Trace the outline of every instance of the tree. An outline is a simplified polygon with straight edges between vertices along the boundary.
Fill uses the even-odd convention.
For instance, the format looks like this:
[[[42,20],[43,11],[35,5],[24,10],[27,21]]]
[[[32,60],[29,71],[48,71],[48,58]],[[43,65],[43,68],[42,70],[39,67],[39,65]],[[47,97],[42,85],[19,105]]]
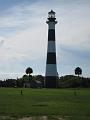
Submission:
[[[30,77],[31,72],[32,74],[33,72],[32,68],[28,67],[26,70],[26,75],[27,73]]]
[[[79,67],[78,66],[75,70],[75,75],[79,75],[77,76],[80,77],[78,76],[82,74],[82,69]]]
[[[30,74],[34,72],[33,71],[32,68],[28,67],[26,70],[26,74],[30,75],[29,76],[29,83],[31,81],[32,77]]]

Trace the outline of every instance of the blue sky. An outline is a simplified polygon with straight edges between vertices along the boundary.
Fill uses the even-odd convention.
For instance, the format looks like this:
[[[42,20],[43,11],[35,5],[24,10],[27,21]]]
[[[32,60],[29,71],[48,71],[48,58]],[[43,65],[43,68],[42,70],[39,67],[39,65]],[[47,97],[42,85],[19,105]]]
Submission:
[[[47,43],[48,39],[47,38],[48,28],[46,22],[48,14],[48,12],[52,9],[56,12],[56,16],[58,23],[56,26],[56,39],[57,65],[59,76],[65,75],[68,74],[74,74],[74,69],[78,66],[82,68],[83,72],[83,76],[88,77],[90,77],[90,0],[37,0],[0,0],[0,79],[21,77],[25,73],[25,69],[29,66],[33,68],[34,73],[32,74],[40,74],[44,75],[45,73],[46,60],[47,48]]]

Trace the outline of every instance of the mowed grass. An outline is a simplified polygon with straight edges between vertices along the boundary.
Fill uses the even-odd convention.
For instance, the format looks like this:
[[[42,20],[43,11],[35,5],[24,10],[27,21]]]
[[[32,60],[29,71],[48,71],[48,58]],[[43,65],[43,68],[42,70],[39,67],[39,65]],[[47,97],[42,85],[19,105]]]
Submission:
[[[57,119],[57,116],[66,120],[90,120],[90,88],[86,89],[79,88],[81,89],[77,90],[79,89],[38,89],[20,88],[0,88],[0,116],[11,116],[16,117],[33,116],[42,116],[46,115],[47,116],[52,120]],[[21,89],[23,91],[23,95],[20,94]]]

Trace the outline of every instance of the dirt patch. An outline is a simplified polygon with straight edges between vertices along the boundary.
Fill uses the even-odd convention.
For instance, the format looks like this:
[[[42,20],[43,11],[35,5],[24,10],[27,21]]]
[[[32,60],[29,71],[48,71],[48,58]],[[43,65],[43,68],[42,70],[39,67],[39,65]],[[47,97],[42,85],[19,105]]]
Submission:
[[[60,118],[57,119],[60,120],[64,120],[66,119]]]
[[[25,117],[23,118],[18,119],[20,120],[33,120],[33,118],[31,117]]]
[[[21,118],[18,120],[48,120],[47,116],[41,116],[37,117],[27,117]]]
[[[27,117],[17,118],[19,119],[8,116],[0,116],[0,120],[66,120],[64,119],[59,116],[39,116]]]
[[[0,116],[0,120],[15,120],[13,117],[7,116]]]
[[[47,116],[38,116],[36,117],[26,117],[18,119],[20,120],[65,120],[65,119],[58,117],[60,116],[52,117],[51,118]]]

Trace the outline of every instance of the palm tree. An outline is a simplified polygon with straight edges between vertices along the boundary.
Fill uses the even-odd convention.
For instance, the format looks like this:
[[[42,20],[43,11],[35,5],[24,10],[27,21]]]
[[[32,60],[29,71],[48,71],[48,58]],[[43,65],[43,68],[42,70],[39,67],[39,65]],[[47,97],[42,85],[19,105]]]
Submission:
[[[79,75],[83,74],[82,73],[82,69],[79,67],[78,66],[75,70],[75,74],[78,75],[79,78]]]
[[[32,79],[31,73],[33,73],[33,72],[32,68],[28,67],[26,70],[26,74],[30,75],[29,76],[29,83],[31,81],[30,76]]]
[[[32,74],[33,72],[32,68],[28,67],[26,70],[26,75],[27,73],[30,77],[31,72]]]

